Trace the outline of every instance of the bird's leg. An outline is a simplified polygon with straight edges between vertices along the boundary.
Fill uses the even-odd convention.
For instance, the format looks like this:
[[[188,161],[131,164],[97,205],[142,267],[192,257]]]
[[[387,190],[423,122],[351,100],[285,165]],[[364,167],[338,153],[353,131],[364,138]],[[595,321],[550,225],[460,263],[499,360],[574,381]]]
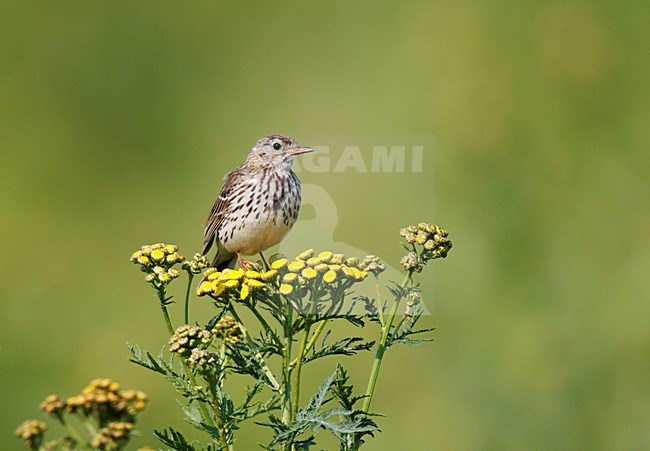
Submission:
[[[265,268],[267,271],[270,270],[270,266],[266,260],[262,252],[259,253],[261,254],[259,254],[265,267]]]
[[[239,265],[242,270],[247,271],[249,270],[248,263],[249,262],[247,262],[241,258],[241,256],[239,252],[237,252],[237,261]]]

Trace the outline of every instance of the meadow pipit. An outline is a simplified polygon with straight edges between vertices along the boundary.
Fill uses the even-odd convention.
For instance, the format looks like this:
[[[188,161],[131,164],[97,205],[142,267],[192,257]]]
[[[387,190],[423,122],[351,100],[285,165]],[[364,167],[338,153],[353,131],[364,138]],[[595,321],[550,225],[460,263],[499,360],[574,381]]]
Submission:
[[[227,174],[224,183],[206,222],[204,232],[203,254],[208,253],[214,241],[218,251],[211,265],[221,270],[233,266],[236,259],[242,269],[247,269],[246,263],[242,260],[241,255],[255,255],[277,244],[285,237],[296,221],[301,203],[301,188],[299,179],[290,167],[296,155],[314,151],[309,147],[302,147],[293,139],[287,136],[276,134],[261,138],[251,149],[245,162],[233,171]]]

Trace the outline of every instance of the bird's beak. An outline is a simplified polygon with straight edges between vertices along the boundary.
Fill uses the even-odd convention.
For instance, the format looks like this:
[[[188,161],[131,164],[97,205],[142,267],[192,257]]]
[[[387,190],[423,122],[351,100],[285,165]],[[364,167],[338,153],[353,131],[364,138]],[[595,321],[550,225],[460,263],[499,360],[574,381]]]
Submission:
[[[291,149],[287,152],[291,155],[298,155],[314,151],[315,150],[311,147],[298,146],[298,147]]]

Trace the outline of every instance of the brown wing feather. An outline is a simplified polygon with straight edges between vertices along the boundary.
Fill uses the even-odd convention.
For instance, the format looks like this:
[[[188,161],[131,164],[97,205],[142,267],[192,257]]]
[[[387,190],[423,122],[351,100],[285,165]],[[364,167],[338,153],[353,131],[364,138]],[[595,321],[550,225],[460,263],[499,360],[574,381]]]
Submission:
[[[203,256],[209,251],[216,237],[216,233],[226,214],[229,210],[230,196],[233,187],[237,185],[241,178],[240,166],[238,168],[229,173],[225,177],[225,181],[206,221],[204,229]]]

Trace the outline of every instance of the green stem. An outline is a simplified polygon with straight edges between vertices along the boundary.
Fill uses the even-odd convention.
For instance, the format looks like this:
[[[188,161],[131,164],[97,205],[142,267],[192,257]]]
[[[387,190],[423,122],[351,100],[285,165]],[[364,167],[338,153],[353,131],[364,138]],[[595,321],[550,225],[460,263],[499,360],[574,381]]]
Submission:
[[[167,305],[167,301],[164,288],[162,288],[157,290],[158,295],[163,315],[165,321],[170,335],[173,335],[175,331],[174,330],[166,305]]]
[[[245,305],[256,317],[265,330],[269,333],[277,345],[280,346],[282,345],[282,342],[278,336],[265,319],[261,314],[258,309],[254,307],[251,303],[247,302],[246,301]]]
[[[314,345],[318,337],[324,328],[328,320],[323,320],[318,323],[318,327],[314,332],[311,338],[307,343],[305,349],[305,353],[309,351]],[[298,361],[297,357],[289,364],[290,368],[295,367]]]
[[[267,364],[265,360],[260,353],[256,349],[255,353],[258,360],[262,367],[264,372],[272,386],[275,391],[280,391],[280,385],[270,369]],[[249,334],[242,321],[232,305],[233,304],[229,304],[228,309],[232,315],[234,319],[238,322],[244,336],[251,347],[255,347],[256,346]]]
[[[88,442],[81,436],[82,435],[68,423],[61,418],[59,420],[65,427],[69,435],[77,442],[79,447],[84,448],[89,446]]]
[[[80,415],[79,416],[81,422],[85,427],[88,433],[91,438],[97,435],[98,431],[98,427],[102,427],[101,426],[98,419],[98,426],[97,428],[90,419],[91,418]]]
[[[190,272],[188,272],[189,276],[185,299],[185,303],[184,314],[185,324],[189,324],[189,303],[191,288],[191,286],[194,276],[195,275]]]
[[[291,369],[290,362],[292,351],[292,343],[293,339],[292,334],[293,309],[290,303],[285,299],[285,303],[286,309],[284,317],[285,319],[283,327],[284,331],[283,362],[283,391],[282,414],[282,420],[284,424],[288,424],[290,420],[291,404],[291,390],[290,375]]]
[[[157,290],[158,296],[165,321],[170,335],[173,335],[175,331],[172,324],[166,305],[167,301],[164,288],[162,288]],[[216,418],[216,422],[211,416],[206,405],[202,402],[198,403],[202,418],[207,422],[213,424],[220,431],[220,414],[219,410],[216,406],[213,408]],[[182,364],[189,381],[193,389],[196,389],[198,385],[190,367],[185,360],[182,360]]]
[[[383,312],[381,311],[382,307],[381,296],[381,287],[380,283],[379,278],[376,274],[375,276],[376,288],[377,296],[376,301],[378,316],[378,318],[382,327],[385,327],[385,323],[383,315]]]
[[[291,421],[294,421],[299,406],[300,394],[300,382],[303,359],[306,351],[306,347],[311,325],[310,319],[306,319],[305,329],[296,360],[294,382],[294,389],[292,405]]]
[[[392,324],[396,315],[399,304],[402,298],[402,293],[395,300],[384,325],[382,329],[382,333],[380,342],[377,348],[364,400],[362,410],[367,413],[369,410],[372,398],[383,358],[386,348],[386,344],[391,330]],[[405,289],[412,277],[412,271],[409,271],[400,286]]]
[[[305,328],[298,355],[296,358],[295,371],[293,400],[291,420],[294,421],[299,407],[301,378],[301,373],[303,361],[307,348],[306,348],[309,336],[310,330],[317,307],[317,300],[314,295],[315,291],[312,291],[310,298],[311,308],[310,312],[305,317]]]

